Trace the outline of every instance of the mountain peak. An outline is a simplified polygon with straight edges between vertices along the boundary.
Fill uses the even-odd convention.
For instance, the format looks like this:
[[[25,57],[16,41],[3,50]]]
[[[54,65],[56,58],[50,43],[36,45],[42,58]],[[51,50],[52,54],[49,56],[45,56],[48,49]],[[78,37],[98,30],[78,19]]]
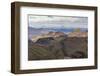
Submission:
[[[50,35],[54,37],[58,37],[64,35],[66,35],[62,32],[51,32],[53,31],[50,32],[46,35]]]

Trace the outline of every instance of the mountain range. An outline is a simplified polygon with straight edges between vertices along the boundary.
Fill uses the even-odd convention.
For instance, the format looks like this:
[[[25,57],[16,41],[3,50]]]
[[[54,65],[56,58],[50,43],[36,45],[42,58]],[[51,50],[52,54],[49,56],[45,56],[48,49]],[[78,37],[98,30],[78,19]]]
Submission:
[[[79,58],[87,58],[88,52],[87,48],[88,48],[87,44],[88,40],[88,36],[87,33],[89,32],[85,31],[84,32],[80,31],[75,31],[67,33],[67,34],[63,32],[59,32],[58,30],[58,32],[50,31],[50,32],[34,36],[33,35],[31,40],[30,38],[28,41],[28,47],[29,45],[28,50],[29,50],[28,53],[28,59],[31,60],[41,60],[56,59],[64,59],[68,58],[66,59]]]
[[[74,32],[75,30],[75,28],[36,28],[28,27],[28,36],[30,40],[33,36],[44,34],[46,34],[50,32],[62,32],[66,34],[70,32]],[[87,28],[79,28],[81,32],[87,32]],[[77,29],[77,28],[76,27],[76,29]]]

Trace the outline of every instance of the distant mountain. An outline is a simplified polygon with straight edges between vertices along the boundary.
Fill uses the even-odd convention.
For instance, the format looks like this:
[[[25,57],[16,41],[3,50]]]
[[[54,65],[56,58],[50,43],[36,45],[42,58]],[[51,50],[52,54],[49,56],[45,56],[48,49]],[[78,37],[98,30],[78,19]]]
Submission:
[[[34,36],[44,34],[46,34],[52,31],[53,32],[59,32],[66,33],[66,34],[70,32],[74,32],[75,28],[55,28],[57,29],[53,28],[36,28],[28,27],[28,36],[30,39]],[[80,28],[80,31],[83,32],[87,32],[88,31],[87,28]]]
[[[48,35],[53,37],[57,37],[65,35],[65,33],[61,32],[52,32],[52,31],[47,34]]]
[[[31,39],[33,35],[40,35],[42,30],[43,29],[37,29],[30,27],[28,27],[28,37]]]

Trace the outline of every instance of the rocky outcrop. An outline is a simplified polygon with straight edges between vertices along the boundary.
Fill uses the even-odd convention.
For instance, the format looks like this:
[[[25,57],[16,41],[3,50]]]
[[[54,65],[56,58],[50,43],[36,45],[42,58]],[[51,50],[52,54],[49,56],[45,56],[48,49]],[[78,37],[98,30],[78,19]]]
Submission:
[[[70,32],[68,35],[68,37],[88,37],[88,33],[86,32]]]
[[[41,38],[39,39],[35,42],[36,44],[45,45],[46,46],[51,44],[51,42],[55,40],[54,39],[53,37],[49,37],[45,38]]]
[[[65,35],[67,35],[62,32],[50,32],[46,34],[37,35],[39,36],[34,36],[32,37],[32,41],[35,42],[39,39],[42,38],[53,37],[57,37]]]

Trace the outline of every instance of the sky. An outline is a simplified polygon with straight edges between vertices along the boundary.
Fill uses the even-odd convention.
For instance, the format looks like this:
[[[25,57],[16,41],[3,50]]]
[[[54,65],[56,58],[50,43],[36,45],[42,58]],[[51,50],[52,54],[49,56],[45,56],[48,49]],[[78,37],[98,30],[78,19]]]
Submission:
[[[28,18],[28,22],[29,26],[28,24],[29,27],[38,28],[87,28],[88,26],[88,18],[86,17],[82,17],[68,16],[51,16],[47,15],[49,16],[37,15],[29,15]]]

